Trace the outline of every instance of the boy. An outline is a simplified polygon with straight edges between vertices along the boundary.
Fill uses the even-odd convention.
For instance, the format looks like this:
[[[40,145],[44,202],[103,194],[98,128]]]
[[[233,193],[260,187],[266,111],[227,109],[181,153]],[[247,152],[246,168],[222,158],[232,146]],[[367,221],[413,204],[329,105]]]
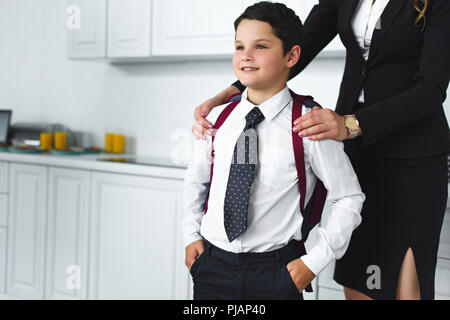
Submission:
[[[194,299],[303,299],[302,292],[316,276],[334,259],[339,259],[346,251],[352,232],[361,222],[360,212],[365,198],[349,160],[343,150],[343,144],[332,140],[312,141],[304,139],[303,148],[305,174],[301,177],[296,170],[299,166],[293,150],[292,121],[294,102],[286,83],[291,69],[299,60],[301,49],[298,44],[301,21],[292,10],[280,3],[260,2],[248,8],[235,22],[236,37],[233,64],[236,75],[247,88],[243,93],[240,101],[223,120],[223,111],[228,110],[226,105],[214,109],[207,118],[210,122],[221,127],[212,138],[194,141],[194,154],[185,176],[183,200],[186,213],[182,222],[186,252],[186,265],[190,270],[194,284]],[[304,236],[302,203],[308,204],[319,178],[325,185],[331,205],[327,224],[318,229],[318,241],[307,255],[299,249]],[[303,200],[299,191],[300,178],[306,180],[306,196]],[[303,107],[303,113],[308,112],[309,108]]]

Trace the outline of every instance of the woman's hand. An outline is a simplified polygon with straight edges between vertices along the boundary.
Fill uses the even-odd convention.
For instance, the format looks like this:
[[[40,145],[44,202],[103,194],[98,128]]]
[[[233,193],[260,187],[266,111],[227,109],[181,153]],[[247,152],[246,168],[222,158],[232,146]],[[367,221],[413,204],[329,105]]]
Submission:
[[[342,141],[347,139],[349,135],[348,129],[345,125],[345,117],[340,115],[329,109],[323,109],[315,106],[311,111],[294,121],[294,132],[298,132],[300,137],[309,137],[309,139],[315,141],[327,139],[332,139],[338,141]]]
[[[212,124],[204,118],[210,113],[210,110],[217,106],[223,104],[217,97],[213,97],[215,98],[208,99],[195,109],[194,116],[194,124],[192,128],[192,132],[193,132],[196,139],[206,139],[205,134],[211,135],[212,129]]]
[[[237,93],[240,92],[238,88],[232,85],[221,92],[214,97],[205,101],[199,107],[195,108],[194,117],[194,124],[192,130],[196,139],[206,139],[205,134],[212,135],[212,124],[204,118],[210,113],[210,111],[215,107],[226,103],[228,98]]]

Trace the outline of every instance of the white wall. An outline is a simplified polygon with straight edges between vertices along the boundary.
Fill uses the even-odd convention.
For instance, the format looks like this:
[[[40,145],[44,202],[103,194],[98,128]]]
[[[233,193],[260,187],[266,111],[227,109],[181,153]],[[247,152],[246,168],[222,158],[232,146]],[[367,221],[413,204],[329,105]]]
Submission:
[[[96,144],[103,147],[104,133],[112,130],[125,133],[131,140],[131,149],[142,155],[168,157],[177,142],[171,139],[172,134],[180,129],[190,130],[193,118],[193,108],[235,80],[230,61],[169,63],[161,64],[114,65],[100,61],[74,61],[66,59],[66,3],[62,0],[0,0],[0,108],[13,109],[13,121],[54,122],[62,123],[73,130],[89,133],[91,137],[83,141],[84,146]],[[344,65],[343,59],[318,59],[306,71],[289,84],[294,91],[314,96],[323,106],[334,108]],[[450,115],[450,103],[446,101],[447,114]]]

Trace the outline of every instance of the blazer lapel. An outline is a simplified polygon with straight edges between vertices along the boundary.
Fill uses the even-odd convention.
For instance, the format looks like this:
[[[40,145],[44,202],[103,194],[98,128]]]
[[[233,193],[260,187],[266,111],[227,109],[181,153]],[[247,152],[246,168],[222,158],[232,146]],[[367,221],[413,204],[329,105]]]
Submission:
[[[352,20],[359,2],[361,1],[359,0],[346,0],[346,4],[347,6],[344,13],[343,20],[341,21],[345,21],[345,28],[346,32],[340,35],[346,37],[347,37],[347,42],[351,46],[347,49],[359,53],[362,60],[364,60],[364,59],[359,46],[356,40],[355,33],[354,35],[352,24]]]
[[[405,0],[391,0],[386,7],[381,16],[381,30],[375,30],[372,39],[369,53],[368,62],[369,64],[373,59],[381,45],[390,27],[397,16],[400,12],[400,11],[404,6],[407,1]]]

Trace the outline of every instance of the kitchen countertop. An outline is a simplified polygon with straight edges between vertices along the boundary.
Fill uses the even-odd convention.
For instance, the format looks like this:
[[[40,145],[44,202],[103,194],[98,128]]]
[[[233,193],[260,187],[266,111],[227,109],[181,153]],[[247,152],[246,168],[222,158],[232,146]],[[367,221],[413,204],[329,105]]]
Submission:
[[[127,174],[170,178],[179,179],[183,179],[185,170],[188,166],[184,163],[175,163],[169,158],[147,157],[125,154],[108,154],[104,153],[96,154],[72,155],[52,155],[44,153],[42,154],[18,154],[6,152],[0,152],[0,161],[4,161],[18,163],[44,165],[76,169],[100,171]],[[139,164],[102,161],[97,160],[106,158],[133,158],[144,164]]]
[[[145,157],[127,154],[108,154],[104,153],[96,154],[74,155],[66,155],[62,156],[58,155],[42,154],[19,154],[4,152],[0,152],[0,161],[20,163],[44,165],[68,168],[77,169],[99,171],[146,176],[161,177],[179,179],[184,179],[184,174],[187,164],[175,162],[169,158]],[[140,162],[145,164],[122,163],[116,162],[101,161],[97,160],[106,158],[131,158],[136,159]],[[450,209],[450,192],[446,207]]]

